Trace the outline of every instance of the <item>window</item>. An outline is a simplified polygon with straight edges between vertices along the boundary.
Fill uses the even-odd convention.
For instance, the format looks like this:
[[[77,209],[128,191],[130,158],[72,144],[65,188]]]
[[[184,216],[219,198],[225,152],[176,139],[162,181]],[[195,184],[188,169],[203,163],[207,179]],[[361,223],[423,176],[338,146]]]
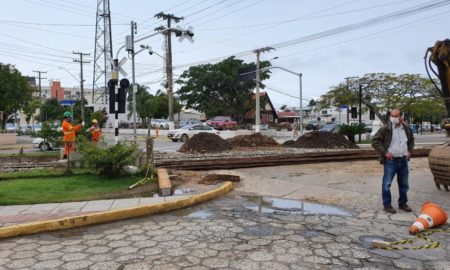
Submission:
[[[322,111],[321,112],[322,115],[327,115],[327,113],[328,115],[327,110],[324,110]]]

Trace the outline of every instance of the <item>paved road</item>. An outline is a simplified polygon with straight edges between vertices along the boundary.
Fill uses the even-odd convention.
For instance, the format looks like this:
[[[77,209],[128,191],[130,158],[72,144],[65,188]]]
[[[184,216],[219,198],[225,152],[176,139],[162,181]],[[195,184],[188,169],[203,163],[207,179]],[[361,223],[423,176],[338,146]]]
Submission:
[[[234,194],[200,206],[167,214],[91,227],[4,240],[0,242],[0,269],[122,269],[126,270],[137,269],[337,269],[391,269],[396,267],[404,269],[450,269],[448,258],[448,246],[450,240],[445,234],[433,235],[434,239],[440,241],[444,244],[443,248],[435,250],[407,251],[389,251],[368,249],[368,241],[376,237],[385,237],[385,239],[401,239],[409,237],[405,232],[400,231],[397,227],[406,225],[405,221],[397,220],[379,212],[367,211],[359,212],[353,211],[350,216],[303,215],[286,211],[275,211],[271,213],[262,213],[252,210],[257,205],[245,197]]]
[[[450,237],[444,233],[433,234],[431,238],[442,243],[441,247],[436,249],[391,251],[370,249],[369,244],[372,239],[392,241],[409,238],[407,229],[415,218],[412,213],[398,213],[390,216],[382,212],[378,201],[381,167],[373,161],[361,161],[342,167],[342,163],[302,165],[267,168],[234,170],[243,177],[235,191],[225,197],[194,207],[169,213],[79,229],[0,240],[0,269],[155,269],[381,269],[450,269]],[[436,190],[426,168],[426,159],[415,159],[411,164],[411,204],[416,211],[423,200],[436,201],[446,209],[450,207],[448,192]],[[314,194],[313,201],[325,201],[329,196],[338,207],[281,199],[274,197],[297,198]],[[417,245],[427,244],[423,240],[418,240]]]

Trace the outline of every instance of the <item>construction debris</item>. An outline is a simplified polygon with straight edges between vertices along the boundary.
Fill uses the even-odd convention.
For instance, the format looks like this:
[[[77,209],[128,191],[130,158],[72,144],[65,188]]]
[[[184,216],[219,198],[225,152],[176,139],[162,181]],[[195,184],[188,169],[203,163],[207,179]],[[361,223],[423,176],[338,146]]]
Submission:
[[[200,133],[195,135],[184,143],[178,151],[185,153],[203,153],[220,152],[230,150],[232,147],[230,143],[223,139],[219,136],[215,134],[209,133]]]
[[[225,141],[229,142],[233,147],[268,147],[279,146],[279,144],[273,139],[260,133],[253,133],[255,134],[247,135],[241,135],[230,138]]]
[[[283,146],[287,147],[302,148],[319,148],[336,149],[340,148],[351,149],[355,149],[359,148],[357,145],[351,142],[344,136],[337,133],[317,131],[312,131],[314,132],[307,133],[302,136],[295,141],[291,140],[284,142]]]

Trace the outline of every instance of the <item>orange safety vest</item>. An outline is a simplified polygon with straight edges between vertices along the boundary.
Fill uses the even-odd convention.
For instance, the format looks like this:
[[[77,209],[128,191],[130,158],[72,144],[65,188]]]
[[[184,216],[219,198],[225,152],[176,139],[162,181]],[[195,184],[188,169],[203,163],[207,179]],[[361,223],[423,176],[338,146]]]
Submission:
[[[92,141],[96,141],[95,142],[99,141],[101,134],[101,129],[97,126],[93,126],[95,125],[91,126],[90,131],[90,132],[92,136]]]
[[[75,132],[80,130],[81,126],[80,125],[72,126],[73,125],[69,122],[65,120],[64,120],[62,124],[62,128],[64,135],[64,141],[67,142],[75,142],[76,138],[76,136]]]

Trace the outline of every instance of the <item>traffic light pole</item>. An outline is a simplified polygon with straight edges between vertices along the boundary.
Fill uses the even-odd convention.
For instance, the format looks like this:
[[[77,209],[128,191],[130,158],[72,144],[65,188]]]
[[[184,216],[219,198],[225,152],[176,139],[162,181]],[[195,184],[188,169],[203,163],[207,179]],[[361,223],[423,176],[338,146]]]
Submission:
[[[115,119],[114,123],[115,131],[115,144],[117,144],[119,140],[119,122],[118,118],[119,112],[119,87],[117,84],[113,87],[115,87],[115,92],[114,90],[115,96]]]

